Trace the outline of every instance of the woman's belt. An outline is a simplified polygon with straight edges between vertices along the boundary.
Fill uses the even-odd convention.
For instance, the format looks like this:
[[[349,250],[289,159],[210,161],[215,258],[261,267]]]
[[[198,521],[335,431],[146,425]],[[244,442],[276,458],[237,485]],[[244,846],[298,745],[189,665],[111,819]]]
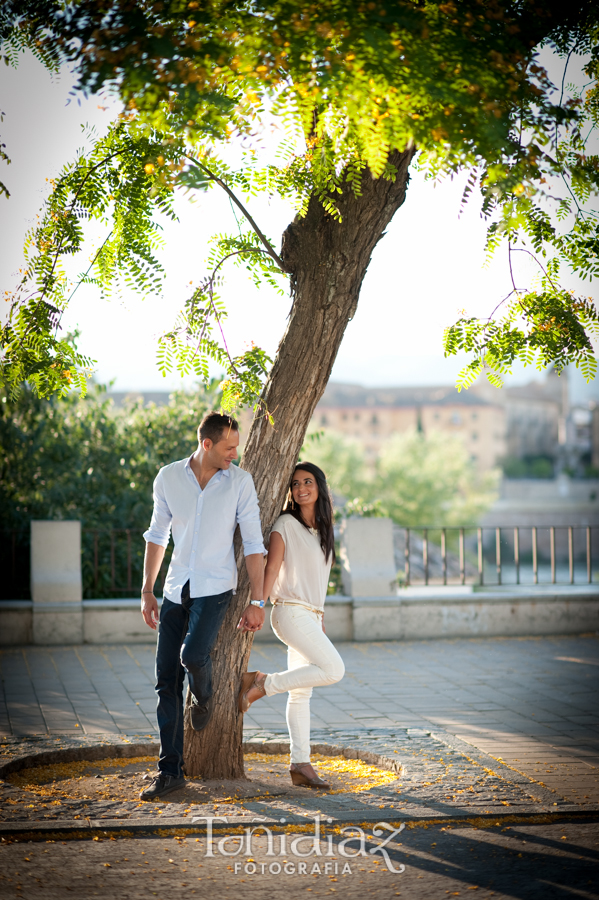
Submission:
[[[298,601],[294,601],[281,599],[277,599],[273,601],[273,607],[280,606],[293,606],[302,608],[315,613],[320,616],[324,616],[324,609],[318,608],[312,606]]]

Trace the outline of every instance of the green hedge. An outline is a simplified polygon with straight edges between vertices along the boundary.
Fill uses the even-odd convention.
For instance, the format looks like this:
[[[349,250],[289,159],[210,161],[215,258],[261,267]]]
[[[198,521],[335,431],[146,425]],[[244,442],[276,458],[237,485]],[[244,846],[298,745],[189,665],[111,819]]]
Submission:
[[[83,529],[83,576],[85,597],[125,596],[127,592],[127,535],[123,532],[116,535],[113,553],[110,547],[110,529],[130,529],[133,594],[139,590],[144,543],[141,536],[149,523],[152,507],[152,484],[159,467],[190,454],[197,445],[196,428],[205,412],[220,405],[216,381],[207,389],[199,387],[193,392],[174,392],[167,407],[132,402],[116,409],[105,387],[94,385],[84,400],[73,394],[61,399],[41,400],[25,389],[14,403],[5,396],[0,397],[0,529],[4,532],[0,562],[5,570],[11,563],[12,535],[16,533],[20,552],[17,575],[2,590],[2,596],[14,598],[28,595],[29,570],[23,552],[32,519],[80,519]],[[94,578],[94,536],[91,530],[98,530],[99,574]],[[112,590],[113,559],[115,574],[114,584],[121,590]]]

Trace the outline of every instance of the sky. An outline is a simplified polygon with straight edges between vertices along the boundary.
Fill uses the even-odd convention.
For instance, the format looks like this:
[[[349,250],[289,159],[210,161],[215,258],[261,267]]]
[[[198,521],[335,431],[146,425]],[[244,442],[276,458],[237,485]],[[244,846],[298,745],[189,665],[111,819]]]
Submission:
[[[414,171],[404,203],[375,249],[362,289],[357,314],[349,324],[332,374],[332,380],[368,385],[452,384],[465,361],[461,357],[443,358],[442,332],[465,310],[468,315],[487,316],[510,289],[505,250],[484,268],[485,223],[475,199],[460,213],[463,178],[435,185]],[[208,240],[215,231],[237,230],[228,198],[213,190],[191,202],[182,193],[176,200],[179,222],[166,224],[163,234],[165,245],[159,256],[167,273],[163,296],[143,299],[132,293],[106,302],[93,287],[81,286],[62,321],[66,329],[80,329],[79,350],[97,361],[96,380],[113,384],[113,390],[167,390],[192,384],[175,374],[163,378],[156,364],[157,337],[172,326],[192,287],[204,277]],[[25,55],[16,71],[5,66],[0,73],[1,108],[3,112],[2,137],[12,165],[1,164],[1,177],[11,192],[11,199],[0,198],[0,289],[6,290],[15,284],[23,257],[23,241],[47,195],[49,182],[86,142],[82,126],[90,125],[103,132],[118,108],[105,98],[70,98],[71,78],[67,70],[54,77],[33,58]],[[230,314],[224,329],[229,347],[236,352],[253,340],[273,357],[285,328],[291,300],[267,287],[255,288],[244,271],[230,266],[222,293]],[[289,204],[260,198],[248,204],[253,217],[279,248],[281,234],[295,214]],[[599,382],[587,387],[577,371],[571,377],[573,400],[599,399]],[[534,369],[520,367],[509,380],[520,383],[544,377]],[[522,258],[516,280],[526,284],[533,272],[532,264]],[[100,230],[95,232],[96,246],[105,236]],[[86,268],[86,258],[81,259],[78,270]],[[566,286],[580,287],[574,278]]]

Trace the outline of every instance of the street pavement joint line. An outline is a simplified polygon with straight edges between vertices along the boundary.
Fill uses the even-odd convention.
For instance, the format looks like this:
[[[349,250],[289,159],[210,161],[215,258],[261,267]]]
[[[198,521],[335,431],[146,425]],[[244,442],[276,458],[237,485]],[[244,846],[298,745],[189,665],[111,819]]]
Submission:
[[[65,699],[69,706],[72,713],[80,728],[84,731],[82,724],[69,696],[68,688],[65,684],[61,676],[57,665],[53,655],[50,651],[46,651],[49,657],[56,674],[57,679],[63,690]],[[43,708],[38,698],[38,703],[43,716]],[[49,734],[51,733],[47,721],[46,726]],[[74,649],[78,659],[76,648],[67,648],[70,649]]]
[[[79,653],[79,649],[77,647],[73,647],[74,651],[77,658],[82,668],[89,679],[91,684],[93,685],[93,678],[90,674],[84,662]],[[97,696],[97,691],[96,694]]]
[[[39,713],[46,729],[46,733],[50,735],[50,729],[44,713],[44,710],[37,691],[27,656],[24,648],[20,650],[30,681],[30,685],[37,702]],[[7,703],[7,710],[9,718],[9,722],[11,720],[10,712]],[[62,684],[58,676],[59,683]],[[44,651],[48,654],[47,650]]]
[[[27,657],[25,652],[25,648],[21,648],[21,655],[23,659],[27,672],[32,683],[33,685],[33,678]]]
[[[102,657],[109,667],[113,671],[119,682],[122,681],[118,677],[110,660],[103,650],[101,646],[97,647],[97,651]]]
[[[123,645],[126,652],[134,662],[141,670],[147,678],[147,674],[141,664],[138,660],[132,653],[130,649],[127,645]]]

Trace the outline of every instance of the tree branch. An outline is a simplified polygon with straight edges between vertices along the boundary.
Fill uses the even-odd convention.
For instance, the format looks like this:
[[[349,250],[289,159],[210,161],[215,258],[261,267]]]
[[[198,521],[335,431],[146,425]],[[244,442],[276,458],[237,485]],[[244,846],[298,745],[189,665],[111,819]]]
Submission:
[[[537,264],[542,271],[554,290],[557,291],[558,287],[554,283],[547,271],[535,254],[531,253],[528,249],[515,247],[510,249],[510,253],[513,252],[522,252],[530,256]]]
[[[241,376],[233,361],[227,344],[219,314],[214,303],[213,292],[215,279],[219,268],[229,259],[238,255],[248,252],[264,253],[265,251],[259,248],[254,248],[251,250],[235,251],[228,254],[220,260],[213,270],[207,282],[207,287],[209,296],[209,300],[215,318],[219,327],[225,349],[231,368],[239,378]],[[196,347],[195,356],[200,350],[202,341],[208,322],[207,316]]]
[[[517,293],[515,289],[514,289],[505,297],[499,302],[487,318],[487,322],[490,322],[497,311],[514,293]]]
[[[272,258],[283,273],[287,274],[285,266],[281,259],[272,247],[270,243],[250,214],[241,202],[224,181],[209,170],[202,162],[191,156],[186,155],[186,157],[204,171],[206,175],[223,189],[240,210],[264,246],[266,251]]]
[[[85,184],[93,172],[94,172],[113,158],[125,151],[119,150],[110,154],[88,170],[75,193],[73,199],[68,208],[69,213],[73,211],[80,194]],[[65,235],[61,235],[58,247],[54,256],[54,260],[49,274],[46,278],[46,282],[53,276],[62,247]],[[47,292],[45,287],[42,296]]]

